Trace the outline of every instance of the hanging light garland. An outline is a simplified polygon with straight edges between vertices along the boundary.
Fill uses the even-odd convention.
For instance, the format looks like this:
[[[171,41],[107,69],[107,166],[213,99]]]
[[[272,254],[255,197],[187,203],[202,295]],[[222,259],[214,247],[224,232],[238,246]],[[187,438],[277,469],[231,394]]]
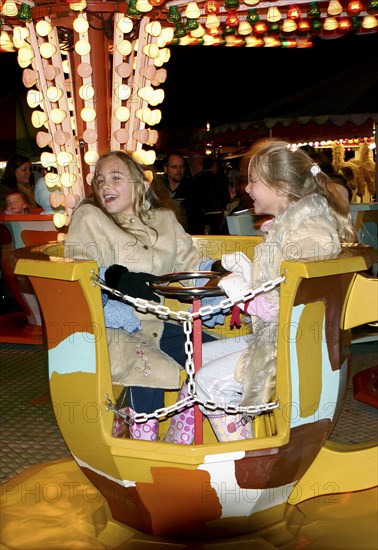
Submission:
[[[164,0],[128,0],[124,14],[132,20],[140,19],[147,12],[153,22],[155,10],[160,24],[173,26],[172,40],[167,44],[178,45],[215,45],[259,47],[261,38],[275,36],[275,41],[265,41],[264,45],[270,47],[278,41],[282,47],[311,47],[311,38],[319,35],[324,38],[336,38],[348,32],[364,34],[378,31],[378,0],[350,0],[345,6],[338,0],[330,0],[327,5],[316,1],[300,0],[295,4],[281,0],[277,2],[254,0],[206,0],[202,2],[188,2],[181,0],[165,2]],[[15,18],[22,22],[31,21],[34,4],[31,0],[17,2],[6,0],[3,5],[2,12],[3,17]],[[85,0],[73,4],[67,0],[71,9],[81,12],[90,8]],[[251,9],[259,17],[259,21],[252,21]],[[77,44],[78,49],[84,48],[86,44]],[[51,53],[46,46],[46,56]],[[6,34],[2,42],[6,43]],[[291,40],[288,45],[289,35]]]

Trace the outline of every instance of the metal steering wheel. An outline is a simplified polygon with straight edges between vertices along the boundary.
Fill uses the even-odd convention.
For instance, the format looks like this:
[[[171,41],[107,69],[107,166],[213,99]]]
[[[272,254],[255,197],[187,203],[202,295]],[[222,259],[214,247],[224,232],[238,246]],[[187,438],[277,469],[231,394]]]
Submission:
[[[173,298],[198,299],[206,297],[211,297],[224,295],[224,291],[220,288],[216,286],[216,279],[220,279],[220,273],[212,271],[192,271],[190,272],[182,272],[166,274],[157,277],[155,281],[149,284],[150,288],[155,292],[164,296]],[[196,287],[190,286],[186,287],[180,286],[167,286],[171,283],[190,280],[191,279],[209,279],[209,283],[213,282],[215,286],[208,286]]]

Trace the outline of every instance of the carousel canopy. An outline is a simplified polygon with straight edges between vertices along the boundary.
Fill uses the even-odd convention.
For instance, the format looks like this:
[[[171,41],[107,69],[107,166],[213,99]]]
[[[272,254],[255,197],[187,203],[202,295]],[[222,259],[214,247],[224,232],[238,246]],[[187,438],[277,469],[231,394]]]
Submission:
[[[317,83],[303,90],[299,89],[296,93],[248,113],[236,120],[215,127],[209,132],[204,132],[201,139],[211,140],[217,144],[238,142],[255,137],[272,136],[290,140],[306,140],[310,139],[319,141],[327,139],[340,139],[346,136],[350,138],[369,137],[373,139],[375,125],[378,121],[377,105],[378,83],[377,58],[373,58],[353,67],[322,82]]]
[[[256,47],[308,48],[312,46],[312,39],[319,35],[328,38],[337,38],[349,33],[363,34],[377,32],[377,25],[378,4],[377,0],[321,1],[298,0],[294,3],[286,0],[267,1],[255,0],[208,0],[190,3],[186,0],[130,0],[125,3],[82,0],[76,3],[53,0],[7,0],[1,2],[4,27],[1,39],[1,48],[6,51],[13,46],[7,33],[21,22],[36,21],[47,16],[63,28],[70,27],[70,17],[68,5],[78,12],[84,11],[93,15],[93,27],[108,33],[112,26],[112,13],[120,12],[135,20],[147,15],[152,20],[175,29],[170,44],[191,45],[216,45]],[[69,45],[72,36],[67,33],[66,39]]]

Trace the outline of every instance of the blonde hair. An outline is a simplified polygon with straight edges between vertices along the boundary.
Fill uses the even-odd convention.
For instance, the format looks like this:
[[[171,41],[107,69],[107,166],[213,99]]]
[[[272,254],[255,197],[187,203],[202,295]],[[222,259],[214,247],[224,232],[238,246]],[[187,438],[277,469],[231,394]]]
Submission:
[[[309,195],[318,194],[325,198],[329,206],[331,214],[335,220],[340,240],[350,242],[355,240],[355,233],[352,222],[348,203],[341,200],[335,188],[331,183],[331,179],[325,174],[307,153],[300,149],[294,150],[290,149],[288,143],[284,141],[270,140],[260,145],[256,150],[250,160],[248,170],[249,176],[252,171],[269,187],[289,196],[291,202],[295,202]]]

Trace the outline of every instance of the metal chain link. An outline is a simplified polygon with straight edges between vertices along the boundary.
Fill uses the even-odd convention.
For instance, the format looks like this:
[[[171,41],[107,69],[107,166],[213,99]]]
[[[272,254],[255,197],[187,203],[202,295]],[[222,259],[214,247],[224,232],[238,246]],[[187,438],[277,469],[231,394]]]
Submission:
[[[107,394],[106,397],[106,411],[110,410],[119,415],[126,424],[141,423],[153,418],[164,418],[187,407],[197,404],[211,411],[220,409],[229,414],[241,413],[247,416],[251,416],[272,410],[279,407],[279,402],[277,401],[254,406],[243,407],[238,405],[221,405],[209,400],[203,401],[197,396],[194,377],[195,369],[193,358],[193,344],[191,338],[193,326],[193,320],[198,317],[205,317],[230,308],[239,303],[248,301],[254,298],[257,294],[270,291],[286,280],[284,276],[265,282],[258,288],[249,290],[235,299],[226,298],[216,305],[200,307],[197,312],[181,311],[173,311],[168,307],[161,304],[157,305],[141,298],[136,298],[129,296],[107,286],[104,281],[93,272],[93,284],[121,299],[132,304],[137,309],[154,313],[160,317],[172,318],[183,322],[183,328],[185,336],[185,348],[186,358],[185,369],[187,374],[188,396],[168,407],[158,409],[151,413],[138,413],[131,415],[118,410]]]

